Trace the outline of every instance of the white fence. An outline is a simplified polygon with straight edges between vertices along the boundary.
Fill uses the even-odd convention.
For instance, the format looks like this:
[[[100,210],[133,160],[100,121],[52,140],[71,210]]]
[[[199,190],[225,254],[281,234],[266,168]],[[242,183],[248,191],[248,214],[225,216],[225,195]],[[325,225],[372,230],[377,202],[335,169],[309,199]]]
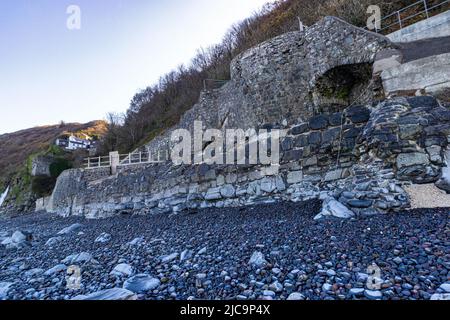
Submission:
[[[417,22],[430,18],[430,17],[450,9],[450,0],[435,1],[431,0],[421,0],[411,4],[382,18],[376,23],[381,25],[381,29],[372,30],[378,33],[386,34],[391,33]]]
[[[170,155],[168,151],[159,151],[154,153],[150,152],[137,152],[126,154],[118,154],[119,160],[117,166],[122,166],[142,164],[162,163],[170,161]],[[84,167],[87,169],[103,168],[112,166],[112,161],[113,153],[108,156],[92,157],[84,159]]]

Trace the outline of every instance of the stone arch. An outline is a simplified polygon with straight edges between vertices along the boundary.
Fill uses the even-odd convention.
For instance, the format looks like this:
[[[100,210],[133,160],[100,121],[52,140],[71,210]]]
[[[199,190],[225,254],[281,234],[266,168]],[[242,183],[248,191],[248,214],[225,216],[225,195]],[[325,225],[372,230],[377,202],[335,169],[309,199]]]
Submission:
[[[329,69],[317,78],[310,93],[313,104],[315,109],[315,113],[332,112],[342,111],[346,107],[352,104],[361,104],[370,101],[372,97],[372,91],[370,87],[372,82],[372,71],[373,63],[369,62],[362,62],[349,64],[339,65]]]

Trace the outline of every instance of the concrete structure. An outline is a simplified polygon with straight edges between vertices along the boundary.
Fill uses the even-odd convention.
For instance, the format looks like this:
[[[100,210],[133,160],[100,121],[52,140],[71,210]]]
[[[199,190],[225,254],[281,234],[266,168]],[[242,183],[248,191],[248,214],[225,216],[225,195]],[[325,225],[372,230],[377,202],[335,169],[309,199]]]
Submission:
[[[392,65],[392,67],[386,68],[381,74],[383,85],[386,95],[404,94],[406,93],[413,94],[417,92],[424,94],[435,94],[446,89],[450,88],[450,53],[443,54],[424,58],[399,65]]]
[[[51,199],[51,197],[43,197],[45,198],[41,198],[37,200],[36,201],[36,205],[35,210],[36,212],[45,211],[47,210]]]
[[[50,167],[54,160],[54,158],[49,156],[38,156],[34,158],[33,158],[31,162],[31,175],[34,176],[45,176],[50,177],[51,175],[50,171]]]
[[[411,42],[424,39],[443,37],[450,36],[450,10],[432,17],[409,26],[401,29],[391,34],[387,35],[390,40],[394,42]]]

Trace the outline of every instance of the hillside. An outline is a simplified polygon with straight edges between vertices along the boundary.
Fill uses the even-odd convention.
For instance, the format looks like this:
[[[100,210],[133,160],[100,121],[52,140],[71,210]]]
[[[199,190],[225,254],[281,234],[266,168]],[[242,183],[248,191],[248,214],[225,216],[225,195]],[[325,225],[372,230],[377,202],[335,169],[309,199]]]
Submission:
[[[62,123],[58,125],[36,127],[23,130],[17,132],[0,135],[0,151],[2,155],[0,159],[0,190],[3,191],[9,184],[11,190],[7,200],[13,198],[16,204],[21,204],[29,200],[33,201],[35,197],[45,195],[52,189],[57,177],[62,170],[71,167],[77,167],[83,157],[87,156],[87,151],[66,152],[53,144],[58,137],[64,137],[71,134],[78,136],[85,134],[100,140],[106,131],[106,123],[103,121],[93,121],[85,124],[75,123]],[[32,159],[38,156],[46,156],[54,159],[54,169],[51,177],[47,179],[43,179],[39,177],[30,177]]]
[[[91,136],[100,136],[104,134],[106,129],[106,124],[102,121],[93,121],[85,124],[72,123],[57,125],[36,127],[6,134],[0,135],[0,152],[2,156],[0,159],[0,188],[4,185],[18,169],[24,165],[29,156],[46,150],[54,143],[55,139],[68,133],[84,133]]]

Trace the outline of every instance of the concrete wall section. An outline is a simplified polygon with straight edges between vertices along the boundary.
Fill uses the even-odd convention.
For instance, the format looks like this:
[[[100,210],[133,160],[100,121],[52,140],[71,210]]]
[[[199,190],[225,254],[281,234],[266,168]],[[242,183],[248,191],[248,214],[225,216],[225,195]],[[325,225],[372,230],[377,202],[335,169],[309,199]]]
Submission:
[[[391,41],[396,42],[411,42],[424,39],[434,38],[441,37],[450,36],[450,10],[445,12],[414,24],[402,29],[395,32],[387,36]]]
[[[434,56],[433,56],[409,62],[396,67],[390,68],[383,71],[381,75],[384,89],[387,95],[406,92],[423,91],[427,93],[436,93],[446,88],[450,88],[450,53]]]

